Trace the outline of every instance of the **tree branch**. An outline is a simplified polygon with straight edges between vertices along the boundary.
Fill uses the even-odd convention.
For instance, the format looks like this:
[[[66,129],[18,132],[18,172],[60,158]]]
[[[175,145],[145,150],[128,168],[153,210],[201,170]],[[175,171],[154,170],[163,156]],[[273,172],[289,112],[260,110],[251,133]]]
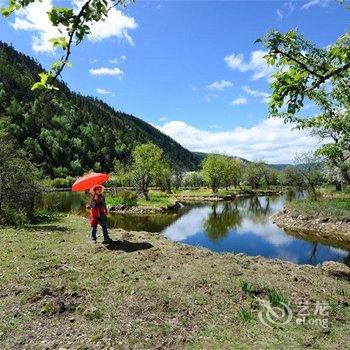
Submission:
[[[78,26],[82,16],[92,0],[88,0],[82,7],[80,11],[75,17],[72,27],[72,29],[69,35],[69,39],[66,51],[66,53],[63,59],[62,63],[60,67],[56,72],[56,73],[51,79],[49,83],[52,84],[55,82],[60,75],[67,63],[68,63],[69,57],[71,53],[71,44],[72,46],[74,36],[78,28]]]
[[[286,57],[292,61],[293,61],[299,65],[305,70],[310,73],[310,74],[315,76],[322,80],[323,76],[320,75],[314,71],[309,68],[308,67],[306,64],[299,60],[287,53],[280,50],[281,49],[276,48],[275,50],[274,48],[274,52]]]

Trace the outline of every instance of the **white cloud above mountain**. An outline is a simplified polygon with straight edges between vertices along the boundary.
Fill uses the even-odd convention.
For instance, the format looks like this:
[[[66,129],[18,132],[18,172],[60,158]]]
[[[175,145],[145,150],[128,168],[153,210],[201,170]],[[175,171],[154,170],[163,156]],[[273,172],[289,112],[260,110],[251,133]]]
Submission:
[[[99,94],[105,95],[109,95],[112,94],[112,91],[106,89],[100,88],[96,88],[96,92]]]
[[[199,129],[184,122],[175,120],[166,122],[162,125],[155,125],[158,129],[175,139],[178,142],[192,151],[213,152],[219,152],[242,157],[251,160],[264,160],[271,163],[289,163],[293,161],[295,154],[313,150],[319,146],[319,140],[309,135],[306,131],[300,130],[292,130],[292,124],[284,124],[283,119],[273,118],[268,118],[250,127],[236,127],[232,130],[220,131]]]
[[[41,2],[37,1],[30,4],[23,9],[16,11],[14,20],[11,24],[14,29],[19,30],[29,31],[33,32],[32,41],[32,47],[33,51],[41,53],[54,51],[49,39],[62,36],[62,33],[55,27],[51,23],[47,14],[53,7],[53,0],[42,0]],[[121,40],[127,41],[128,43],[133,44],[133,40],[128,31],[137,29],[137,24],[134,18],[127,16],[115,8],[111,8],[105,21],[94,23],[91,27],[91,33],[87,36],[90,41],[97,42],[108,38],[115,37]],[[85,1],[79,0],[72,0],[71,5],[78,11]]]

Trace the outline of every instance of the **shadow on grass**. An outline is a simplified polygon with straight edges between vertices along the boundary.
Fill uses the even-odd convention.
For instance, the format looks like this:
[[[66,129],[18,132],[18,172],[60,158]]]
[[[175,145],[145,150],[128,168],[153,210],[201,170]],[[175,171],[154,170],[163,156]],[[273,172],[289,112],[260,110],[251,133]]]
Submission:
[[[123,241],[117,240],[119,241],[114,241],[105,247],[109,250],[121,250],[125,252],[133,252],[141,250],[145,250],[149,249],[153,247],[153,245],[147,242],[135,242]]]
[[[37,224],[33,224],[31,225],[27,225],[26,228],[27,230],[32,231],[52,231],[61,232],[65,232],[69,230],[68,228],[63,226],[52,224],[41,225]]]

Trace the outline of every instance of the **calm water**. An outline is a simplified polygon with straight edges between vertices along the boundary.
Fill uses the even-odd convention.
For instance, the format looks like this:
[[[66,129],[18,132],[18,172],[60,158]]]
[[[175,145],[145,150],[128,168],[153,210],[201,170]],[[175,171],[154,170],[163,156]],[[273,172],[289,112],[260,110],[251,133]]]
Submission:
[[[266,257],[291,261],[300,264],[317,264],[327,260],[341,261],[350,266],[350,247],[343,244],[338,241],[331,242],[298,233],[287,232],[279,228],[269,220],[269,216],[281,209],[285,202],[301,194],[290,193],[286,195],[273,197],[260,197],[238,198],[234,201],[215,203],[199,203],[187,204],[183,209],[176,213],[159,214],[146,216],[136,216],[117,214],[111,214],[109,218],[109,226],[129,230],[140,230],[152,232],[163,232],[169,239],[191,245],[205,247],[217,252],[226,252],[243,253],[253,256],[260,255]],[[48,208],[55,208],[65,211],[83,212],[88,198],[84,194],[63,192],[46,194],[42,206]]]

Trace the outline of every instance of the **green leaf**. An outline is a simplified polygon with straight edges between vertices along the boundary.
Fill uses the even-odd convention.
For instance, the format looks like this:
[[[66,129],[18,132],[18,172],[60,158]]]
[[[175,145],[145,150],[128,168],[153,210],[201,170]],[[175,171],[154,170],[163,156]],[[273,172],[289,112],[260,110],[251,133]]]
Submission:
[[[36,84],[35,82],[31,88],[32,91],[37,90],[41,90],[45,89],[45,84],[44,84],[40,82],[36,82]]]

